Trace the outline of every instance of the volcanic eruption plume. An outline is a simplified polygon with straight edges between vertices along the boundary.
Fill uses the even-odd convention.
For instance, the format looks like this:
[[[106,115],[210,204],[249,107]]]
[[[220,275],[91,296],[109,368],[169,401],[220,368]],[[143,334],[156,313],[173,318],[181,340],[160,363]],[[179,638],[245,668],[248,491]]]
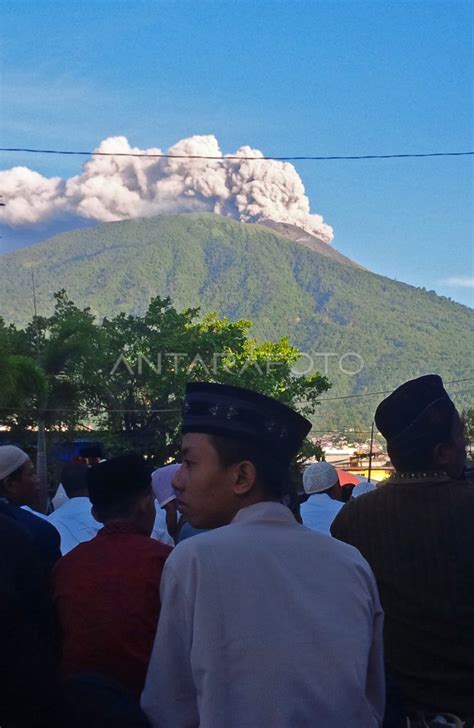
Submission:
[[[99,221],[114,221],[140,217],[149,217],[163,213],[196,212],[213,212],[245,222],[255,222],[266,219],[293,224],[329,243],[333,237],[332,228],[324,222],[321,215],[310,213],[309,204],[301,178],[291,163],[263,159],[261,151],[243,145],[234,155],[223,155],[214,135],[184,138],[165,152],[177,158],[94,156],[85,163],[81,174],[65,180],[58,177],[47,178],[25,167],[16,167],[0,172],[0,192],[5,203],[1,215],[2,222],[14,226],[29,225],[55,219],[66,214]],[[158,147],[144,150],[131,146],[125,136],[109,137],[101,142],[95,152],[145,154],[154,155],[165,153]],[[205,156],[217,159],[192,158]]]

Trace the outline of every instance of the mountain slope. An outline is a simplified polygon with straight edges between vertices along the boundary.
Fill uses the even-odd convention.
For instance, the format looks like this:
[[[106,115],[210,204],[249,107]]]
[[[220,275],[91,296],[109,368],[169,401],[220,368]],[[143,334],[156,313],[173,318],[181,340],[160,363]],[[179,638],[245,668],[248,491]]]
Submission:
[[[205,214],[166,216],[112,223],[72,232],[1,257],[0,314],[8,321],[24,324],[33,315],[31,271],[34,270],[38,312],[45,315],[52,311],[52,292],[64,287],[77,305],[89,305],[98,317],[124,311],[142,314],[152,295],[170,296],[176,308],[201,306],[202,311],[215,310],[223,317],[252,319],[257,337],[274,338],[285,335],[311,357],[318,370],[325,371],[334,384],[327,397],[387,390],[412,376],[431,371],[439,372],[448,382],[469,377],[469,347],[472,310],[447,299],[340,262],[295,243],[262,226],[239,223],[220,216]],[[368,427],[375,407],[381,395],[332,402],[322,406],[316,419],[323,428],[339,426]],[[463,392],[460,405],[472,401]],[[310,359],[306,357],[301,368],[308,367]]]
[[[358,268],[363,268],[363,267],[342,254],[331,245],[329,245],[314,235],[303,230],[295,225],[288,223],[278,222],[269,219],[259,220],[259,225],[266,227],[276,232],[289,240],[300,244],[335,261]]]

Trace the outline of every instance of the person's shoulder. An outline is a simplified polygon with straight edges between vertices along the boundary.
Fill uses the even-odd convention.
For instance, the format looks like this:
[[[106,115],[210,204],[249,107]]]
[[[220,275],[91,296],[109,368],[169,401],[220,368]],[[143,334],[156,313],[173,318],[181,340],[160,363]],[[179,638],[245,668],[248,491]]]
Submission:
[[[459,488],[469,497],[474,497],[474,479],[471,477],[466,477],[459,479],[453,479],[449,481],[449,485],[454,488]]]
[[[209,530],[192,536],[180,542],[174,547],[173,552],[168,560],[173,564],[184,564],[189,563],[194,560],[203,561],[207,558],[215,555],[217,549],[224,547],[229,541],[229,535],[232,541],[232,529],[235,528],[235,524],[231,524],[225,526]]]
[[[36,532],[54,539],[59,538],[58,530],[54,526],[47,518],[28,510],[21,508],[17,508],[17,519],[22,522]]]
[[[94,538],[89,541],[80,543],[65,554],[60,557],[53,568],[53,578],[56,583],[60,580],[67,579],[74,580],[75,574],[84,569],[88,569],[91,564],[100,563]]]
[[[305,538],[312,541],[313,548],[310,547],[309,543],[304,544],[306,553],[313,553],[319,558],[330,558],[341,561],[350,562],[358,562],[362,559],[365,564],[365,561],[357,549],[345,542],[339,540],[328,534],[309,528],[303,524],[302,527],[305,532]]]
[[[374,587],[374,577],[370,566],[359,550],[349,543],[327,534],[323,533],[301,526],[301,553],[305,553],[305,563],[309,571],[321,571],[321,564],[324,571],[332,577],[342,579],[345,583],[354,585],[358,584],[372,592]]]
[[[51,513],[49,514],[48,519],[50,522],[54,522],[55,520],[59,520],[70,514],[72,511],[73,513],[77,510],[78,500],[77,498],[71,498],[62,504]]]
[[[11,516],[8,511],[0,511],[0,536],[3,542],[5,539],[11,547],[16,547],[16,545],[25,543],[28,545],[25,547],[33,549],[31,535],[27,528],[22,523]]]
[[[376,490],[365,493],[343,505],[343,506],[336,515],[331,525],[330,530],[332,536],[343,541],[348,541],[352,543],[354,538],[357,538],[361,534],[361,529],[365,531],[372,519],[377,518],[377,513],[389,511],[394,491],[394,484],[388,483],[378,486]]]
[[[143,548],[151,554],[155,556],[163,559],[167,559],[174,549],[174,547],[159,540],[149,537],[150,538],[145,537],[146,541],[143,544]]]
[[[68,504],[63,504],[65,505],[61,506],[56,510],[49,514],[48,518],[48,522],[55,527],[56,527],[62,524],[68,512],[61,510]]]
[[[61,557],[60,562],[61,563],[71,564],[75,562],[80,561],[88,557],[95,557],[95,554],[102,552],[102,549],[96,535],[91,539],[79,543]]]
[[[392,483],[386,480],[384,483],[378,486],[374,490],[366,492],[355,498],[350,499],[347,503],[343,504],[343,507],[339,513],[347,513],[374,508],[376,508],[380,502],[385,500],[388,496],[389,499],[394,492],[396,486]]]
[[[173,547],[157,539],[135,532],[127,535],[126,539],[120,539],[120,542],[113,544],[113,551],[120,554],[129,561],[136,561],[137,559],[142,563],[147,562],[151,563],[158,562],[162,564],[166,561],[174,549]],[[112,545],[112,537],[108,541],[109,550]],[[87,543],[93,543],[98,538],[96,537]]]

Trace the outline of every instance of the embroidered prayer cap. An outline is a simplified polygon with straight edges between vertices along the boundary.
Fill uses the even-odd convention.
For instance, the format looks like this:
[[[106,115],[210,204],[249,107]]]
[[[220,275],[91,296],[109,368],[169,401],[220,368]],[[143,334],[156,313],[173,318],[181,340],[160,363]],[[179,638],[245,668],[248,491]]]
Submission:
[[[441,376],[430,374],[406,382],[389,395],[386,399],[381,402],[377,408],[374,419],[377,427],[387,441],[394,441],[409,433],[419,420],[432,408],[438,407],[448,412],[454,412],[455,408],[444,387]]]
[[[323,492],[327,490],[338,483],[338,475],[336,469],[330,463],[323,461],[317,462],[306,467],[303,473],[303,485],[304,489],[307,494],[315,494]]]
[[[6,445],[4,446],[0,446],[0,480],[3,480],[20,467],[30,458],[24,451],[17,447],[12,445]]]
[[[151,488],[151,469],[141,455],[132,453],[113,458],[93,466],[87,471],[87,484],[91,503],[96,506],[104,506],[134,495],[144,493]]]
[[[187,384],[182,413],[182,433],[195,432],[223,436],[256,443],[280,465],[287,467],[300,448],[311,427],[311,422],[287,406],[274,399],[254,391],[234,386],[212,383],[195,382]]]

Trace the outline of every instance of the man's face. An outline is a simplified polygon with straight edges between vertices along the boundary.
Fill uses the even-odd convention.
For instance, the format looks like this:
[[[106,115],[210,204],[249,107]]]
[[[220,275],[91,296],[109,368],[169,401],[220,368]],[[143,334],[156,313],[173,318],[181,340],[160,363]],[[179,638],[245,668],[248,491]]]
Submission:
[[[35,473],[35,470],[32,462],[29,458],[23,465],[19,474],[15,479],[11,478],[9,481],[8,494],[9,499],[18,506],[27,505],[34,508],[38,507],[39,487],[39,480]]]
[[[226,468],[221,465],[218,454],[207,434],[198,433],[186,433],[183,438],[181,452],[182,465],[173,478],[172,484],[177,494],[177,507],[194,528],[213,528],[228,524],[232,519],[239,508],[238,499],[233,490],[236,469],[233,465]]]

